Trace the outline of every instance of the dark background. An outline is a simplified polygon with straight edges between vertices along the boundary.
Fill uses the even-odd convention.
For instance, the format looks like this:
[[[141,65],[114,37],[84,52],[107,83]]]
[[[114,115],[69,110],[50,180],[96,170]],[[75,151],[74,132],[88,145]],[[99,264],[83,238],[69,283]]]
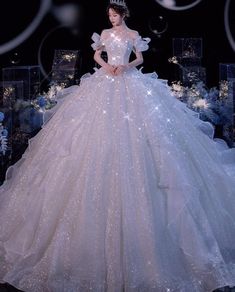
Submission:
[[[172,38],[202,38],[203,44],[203,52],[202,65],[206,68],[207,76],[207,87],[218,86],[219,76],[219,63],[235,63],[235,55],[226,36],[224,25],[224,10],[226,2],[230,1],[230,27],[235,39],[235,0],[202,0],[199,4],[190,9],[182,11],[175,11],[164,8],[154,0],[128,0],[127,2],[131,15],[126,24],[131,28],[137,30],[142,36],[151,38],[150,48],[144,55],[143,72],[149,72],[156,71],[160,78],[172,81],[176,78],[176,65],[168,63],[168,58],[173,56]],[[41,45],[41,52],[40,56],[45,72],[50,73],[55,49],[79,49],[81,53],[81,75],[93,71],[94,64],[91,36],[93,32],[101,33],[102,29],[110,27],[106,13],[107,0],[53,0],[51,9],[46,15],[34,33],[20,45],[12,50],[0,55],[0,80],[2,76],[2,68],[14,65],[26,66],[27,65],[38,65],[38,52]],[[7,0],[1,1],[0,12],[0,46],[6,42],[18,36],[34,19],[40,7],[41,0]],[[65,5],[70,3],[78,5],[80,13],[77,24],[72,27],[61,27],[61,24],[52,12],[53,8]],[[149,28],[149,21],[154,17],[162,17],[163,23],[167,23],[168,27],[165,33],[158,35],[154,34]],[[9,164],[16,162],[20,157],[27,145],[23,145],[14,155]],[[0,170],[0,184],[3,180],[8,164],[4,164],[4,168]],[[177,0],[178,5],[190,4],[191,0]],[[7,290],[0,286],[3,291],[17,291],[9,286]],[[162,28],[160,23],[158,28]]]
[[[152,40],[150,44],[150,50],[144,53],[144,59],[145,59],[143,72],[149,72],[156,71],[160,78],[167,79],[171,81],[175,80],[175,65],[169,63],[168,58],[173,56],[172,39],[178,37],[197,37],[202,38],[203,42],[203,52],[202,65],[206,67],[207,75],[207,83],[208,87],[217,86],[219,78],[219,63],[235,63],[235,56],[227,38],[224,27],[224,9],[226,0],[203,0],[193,8],[182,11],[175,11],[167,9],[158,4],[155,0],[150,0],[140,1],[130,0],[127,2],[132,16],[127,21],[128,26],[133,29],[138,30],[143,37],[150,37]],[[103,28],[111,27],[105,12],[108,1],[96,0],[71,1],[59,0],[54,0],[51,7],[61,7],[66,4],[73,3],[79,6],[80,16],[76,25],[72,28],[62,28],[55,29],[61,24],[50,10],[36,30],[26,41],[16,48],[6,53],[0,55],[0,60],[1,68],[11,66],[14,62],[18,65],[33,65],[38,64],[38,50],[44,38],[41,53],[41,59],[44,69],[48,73],[51,68],[55,49],[79,49],[81,52],[81,74],[93,71],[94,63],[90,37],[94,31],[100,34]],[[25,0],[10,0],[1,2],[0,18],[1,32],[0,43],[2,44],[17,36],[20,32],[24,30],[34,18],[40,6],[40,0],[35,0],[31,1]],[[160,15],[168,25],[168,29],[160,37],[154,34],[149,28],[149,20],[153,17],[159,17]],[[194,1],[188,0],[180,0],[176,2],[180,5],[187,4]],[[235,5],[230,4],[230,16],[235,15]],[[230,22],[231,29],[235,34],[235,24],[232,16]]]

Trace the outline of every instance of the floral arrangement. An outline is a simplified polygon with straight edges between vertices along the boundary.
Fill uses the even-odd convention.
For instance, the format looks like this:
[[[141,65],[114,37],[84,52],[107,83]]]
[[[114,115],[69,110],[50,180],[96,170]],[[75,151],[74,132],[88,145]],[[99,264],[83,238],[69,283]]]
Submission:
[[[41,95],[37,96],[37,98],[31,101],[31,105],[37,110],[41,112],[43,112],[46,110],[48,110],[55,106],[57,103],[57,95],[61,90],[65,88],[65,84],[62,83],[58,84],[54,82],[52,83],[51,83],[49,88],[47,92],[45,92]]]
[[[41,112],[45,112],[45,111],[50,109],[56,105],[57,103],[57,95],[65,86],[66,85],[62,83],[58,85],[57,83],[51,83],[49,88],[47,92],[43,92],[43,94],[38,95],[36,98],[28,101],[26,101],[22,99],[17,99],[13,107],[14,111],[19,112],[17,111],[31,107],[33,107],[36,111]]]
[[[229,91],[229,81],[221,81],[219,85],[219,89],[216,87],[208,88],[195,72],[190,72],[190,70],[180,64],[175,56],[168,59],[169,62],[178,65],[184,72],[187,76],[190,81],[191,86],[185,86],[179,81],[173,81],[171,84],[171,90],[173,95],[177,98],[186,103],[189,108],[199,113],[200,118],[204,120],[208,121],[216,125],[222,125],[226,124],[231,121],[231,106],[228,99]]]
[[[20,130],[14,127],[14,134],[10,137],[11,141],[19,141],[28,140],[23,137],[24,130],[28,134],[30,130],[33,131],[39,129],[44,122],[45,113],[52,108],[57,104],[58,96],[59,91],[63,89],[65,85],[61,84],[59,85],[53,82],[50,86],[47,92],[37,96],[36,98],[32,100],[16,99],[14,103],[12,103],[11,108],[15,112],[14,118],[16,122],[20,124]],[[4,156],[9,147],[7,147],[9,142],[8,137],[8,131],[4,127],[2,123],[5,117],[4,113],[0,112],[0,155],[3,154]],[[19,133],[16,132],[19,130]],[[23,132],[21,132],[22,128]]]
[[[66,61],[70,62],[76,59],[77,56],[73,53],[69,53],[62,55],[62,59]]]

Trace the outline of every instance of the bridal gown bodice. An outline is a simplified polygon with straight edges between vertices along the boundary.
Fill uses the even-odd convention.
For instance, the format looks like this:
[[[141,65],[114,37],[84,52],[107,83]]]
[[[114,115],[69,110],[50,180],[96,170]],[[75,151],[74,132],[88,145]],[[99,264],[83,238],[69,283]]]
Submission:
[[[210,292],[219,287],[235,284],[235,252],[234,248],[235,230],[235,182],[232,174],[235,167],[235,152],[223,143],[213,140],[214,129],[211,124],[201,121],[195,112],[191,111],[173,96],[166,82],[157,78],[157,74],[144,74],[136,68],[130,68],[120,75],[111,77],[103,68],[96,69],[94,73],[84,75],[79,86],[72,86],[61,91],[53,115],[47,120],[38,134],[29,140],[29,145],[21,159],[8,169],[5,183],[0,188],[0,282],[7,282],[26,292]],[[101,49],[107,52],[109,63],[113,65],[128,64],[131,51],[138,52],[147,50],[149,39],[142,39],[136,32],[118,34],[109,28],[100,35],[93,33],[93,49]]]
[[[143,39],[136,33],[135,37],[128,31],[120,32],[110,29],[103,32],[104,37],[100,36],[94,32],[92,39],[96,42],[93,44],[93,48],[103,48],[107,53],[108,59],[108,63],[112,65],[124,65],[128,64],[131,53],[134,50],[139,50],[143,51],[148,49],[148,44],[150,40],[148,37]]]

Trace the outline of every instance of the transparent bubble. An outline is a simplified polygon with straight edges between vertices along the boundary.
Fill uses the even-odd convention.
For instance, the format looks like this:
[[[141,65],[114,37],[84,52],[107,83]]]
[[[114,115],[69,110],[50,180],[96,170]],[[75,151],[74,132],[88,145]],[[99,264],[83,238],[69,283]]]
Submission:
[[[54,47],[55,48],[63,48],[65,43],[66,45],[66,49],[70,47],[73,48],[77,49],[79,48],[78,39],[78,35],[80,31],[80,30],[75,28],[71,28],[67,26],[63,26],[59,25],[55,27],[48,32],[46,34],[44,37],[41,41],[38,51],[37,55],[38,61],[42,75],[44,75],[44,81],[49,80],[51,69],[51,63],[47,61],[49,59],[53,60],[55,51]]]
[[[40,3],[40,7],[36,15],[28,26],[19,34],[15,37],[9,41],[5,43],[0,45],[0,54],[3,54],[12,50],[19,46],[21,44],[30,37],[33,33],[38,27],[43,19],[50,9],[52,0],[41,0]]]
[[[203,0],[155,0],[156,2],[165,8],[172,10],[186,10],[191,8],[195,6],[201,2]]]
[[[21,59],[20,54],[17,52],[13,52],[10,56],[10,62],[12,65],[16,65],[20,63]]]
[[[226,34],[227,37],[231,47],[235,52],[235,28],[233,24],[234,20],[234,17],[235,5],[234,1],[228,0],[226,2],[224,14],[224,22]]]
[[[155,16],[151,18],[148,23],[149,27],[149,28],[154,34],[159,36],[163,34],[163,33],[167,31],[168,27],[168,23],[166,19],[162,16]]]

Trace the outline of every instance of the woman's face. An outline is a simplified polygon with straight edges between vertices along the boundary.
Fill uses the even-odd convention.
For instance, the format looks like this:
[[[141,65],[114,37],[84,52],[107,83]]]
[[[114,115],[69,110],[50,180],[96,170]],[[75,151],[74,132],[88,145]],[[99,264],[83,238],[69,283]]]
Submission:
[[[109,19],[113,26],[113,27],[121,25],[123,21],[124,17],[125,16],[122,16],[115,11],[114,9],[110,8],[108,12]]]

